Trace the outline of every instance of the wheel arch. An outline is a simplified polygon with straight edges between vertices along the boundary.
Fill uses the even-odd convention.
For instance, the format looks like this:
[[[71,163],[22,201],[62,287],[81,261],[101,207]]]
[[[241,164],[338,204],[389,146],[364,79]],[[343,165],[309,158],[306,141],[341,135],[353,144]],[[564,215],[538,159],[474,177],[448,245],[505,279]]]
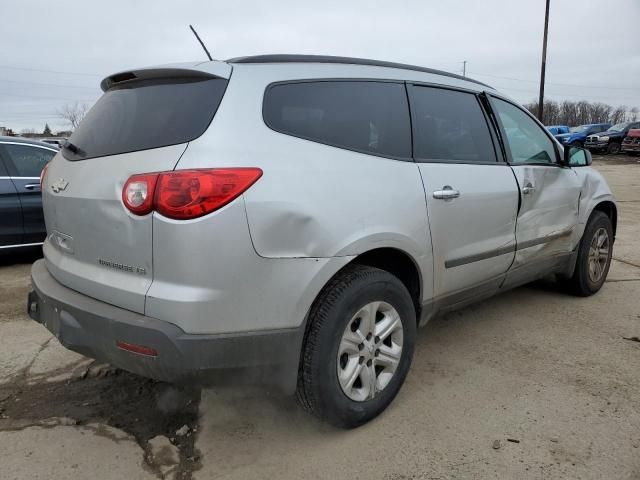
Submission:
[[[609,217],[610,221],[611,220],[614,239],[615,242],[616,231],[617,229],[617,208],[614,202],[609,200],[605,200],[596,204],[592,210],[590,216],[596,211],[602,212]]]
[[[349,264],[358,264],[378,268],[386,271],[397,277],[406,287],[413,301],[416,312],[416,317],[419,322],[422,304],[422,291],[423,279],[417,261],[408,253],[402,250],[391,247],[380,247],[362,253],[355,257]]]

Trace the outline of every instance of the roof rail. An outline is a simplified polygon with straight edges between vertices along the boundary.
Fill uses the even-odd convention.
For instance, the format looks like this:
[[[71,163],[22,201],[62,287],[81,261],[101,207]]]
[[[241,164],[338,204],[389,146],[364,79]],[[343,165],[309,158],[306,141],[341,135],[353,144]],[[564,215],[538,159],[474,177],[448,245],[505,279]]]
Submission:
[[[315,55],[283,54],[271,54],[267,55],[261,55],[237,57],[226,60],[229,63],[243,63],[247,64],[258,63],[326,63],[345,64],[362,65],[383,67],[410,70],[445,76],[471,82],[491,88],[490,86],[473,79],[459,75],[439,70],[406,64],[384,61],[359,58],[335,56]]]

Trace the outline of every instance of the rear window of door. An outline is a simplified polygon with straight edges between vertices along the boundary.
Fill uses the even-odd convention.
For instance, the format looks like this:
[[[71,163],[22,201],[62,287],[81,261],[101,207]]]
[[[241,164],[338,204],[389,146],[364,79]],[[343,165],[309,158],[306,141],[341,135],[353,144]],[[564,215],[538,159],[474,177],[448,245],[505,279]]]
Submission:
[[[532,118],[519,108],[505,101],[492,97],[491,104],[501,124],[502,130],[506,139],[506,147],[510,154],[510,162],[514,164],[555,164],[557,160],[556,150],[553,142],[549,136],[545,133],[544,129],[534,122]]]
[[[62,154],[69,160],[80,160],[155,148],[188,142],[202,135],[208,127],[223,97],[228,82],[224,78],[204,78],[139,80],[111,88],[100,98],[68,140],[77,148],[77,153],[65,147]]]
[[[409,112],[404,84],[400,83],[368,81],[306,81],[302,82],[274,84],[267,89],[264,100],[263,113],[265,123],[272,129],[278,132],[337,147],[375,155],[409,160],[411,156],[411,138]]]
[[[25,145],[15,144],[3,144],[0,148],[4,148],[8,162],[8,167],[12,176],[19,177],[26,177],[39,178],[41,172],[45,165],[54,157],[57,152],[52,150],[36,146],[24,144]]]
[[[413,117],[414,141],[414,155],[417,161],[484,162],[492,163],[497,161],[492,139],[488,125],[477,98],[474,94],[447,89],[414,85],[410,88],[411,108]]]

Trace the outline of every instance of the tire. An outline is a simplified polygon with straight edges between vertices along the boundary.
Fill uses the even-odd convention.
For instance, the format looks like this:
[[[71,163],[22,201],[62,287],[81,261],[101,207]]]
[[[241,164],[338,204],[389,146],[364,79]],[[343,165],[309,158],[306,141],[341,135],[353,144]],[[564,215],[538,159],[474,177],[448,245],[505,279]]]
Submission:
[[[575,141],[571,143],[570,144],[571,147],[581,148],[583,147],[583,143],[579,141]]]
[[[611,142],[607,147],[607,153],[612,155],[616,155],[620,152],[621,146],[619,143],[615,142]]]
[[[398,278],[384,270],[360,265],[350,265],[334,277],[324,288],[312,306],[306,329],[298,376],[297,399],[304,409],[321,419],[341,428],[355,428],[373,419],[386,409],[401,388],[409,369],[414,350],[417,324],[415,308],[410,294]],[[394,352],[399,358],[393,367],[388,361],[392,356],[386,356],[385,352]],[[373,335],[377,333],[383,335],[390,325],[395,325],[393,332],[383,339]],[[393,322],[395,312],[400,323]],[[346,378],[352,379],[350,388]],[[365,332],[371,333],[371,337],[365,336]]]
[[[578,255],[573,275],[567,282],[567,286],[570,292],[578,296],[589,296],[594,294],[600,290],[606,279],[611,263],[613,244],[613,231],[611,222],[608,216],[602,212],[598,211],[594,211],[589,220],[579,246]],[[600,243],[603,233],[606,233],[606,241],[601,246],[606,244],[607,250],[606,256],[598,261],[599,269],[594,266],[595,258],[592,256],[596,253],[592,248],[596,243]]]

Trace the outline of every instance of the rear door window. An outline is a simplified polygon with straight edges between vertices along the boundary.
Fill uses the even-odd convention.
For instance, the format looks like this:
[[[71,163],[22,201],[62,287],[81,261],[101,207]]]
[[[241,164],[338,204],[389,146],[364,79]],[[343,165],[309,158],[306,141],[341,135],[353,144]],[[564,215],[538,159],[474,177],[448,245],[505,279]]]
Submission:
[[[489,128],[479,102],[474,94],[440,88],[420,86],[412,86],[410,90],[411,94],[411,108],[413,116],[414,142],[414,155],[417,160],[463,162],[496,162],[496,156]]]
[[[49,149],[31,145],[10,144],[6,144],[2,146],[5,149],[11,175],[17,177],[26,177],[39,178],[41,172],[45,165],[54,157],[57,152]]]
[[[222,99],[228,81],[220,78],[194,78],[184,79],[174,78],[135,81],[111,88],[100,98],[68,140],[73,144],[73,150],[64,147],[63,154],[68,160],[79,160],[150,149],[188,142],[202,135],[208,127]]]
[[[311,81],[272,85],[266,90],[262,114],[266,124],[274,130],[289,135],[337,147],[380,156],[404,159],[411,159],[411,138],[409,112],[404,85],[400,83],[367,81]]]

